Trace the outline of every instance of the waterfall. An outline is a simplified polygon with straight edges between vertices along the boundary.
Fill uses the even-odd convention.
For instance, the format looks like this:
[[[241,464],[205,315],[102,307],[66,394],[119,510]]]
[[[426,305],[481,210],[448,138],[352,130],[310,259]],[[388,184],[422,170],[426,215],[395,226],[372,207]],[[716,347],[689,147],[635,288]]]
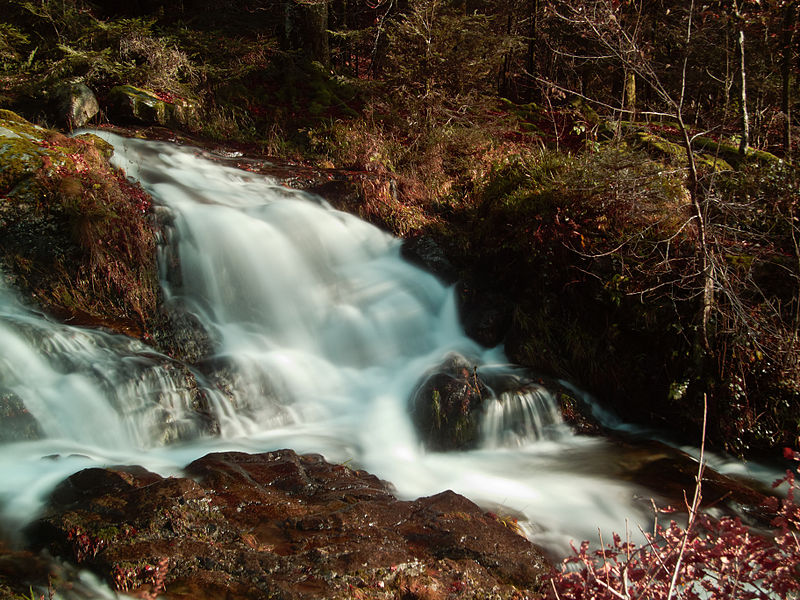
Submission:
[[[191,410],[192,397],[188,390],[182,389],[183,367],[162,356],[156,356],[151,349],[136,341],[108,333],[72,327],[51,321],[22,305],[10,290],[0,287],[0,396],[8,403],[21,403],[41,438],[67,440],[91,446],[125,449],[146,448],[166,442],[195,437],[202,427]],[[11,440],[20,436],[15,430],[19,423],[7,418],[0,422],[0,440]]]
[[[552,393],[542,386],[535,385],[513,391],[505,392],[487,403],[483,425],[483,438],[485,447],[515,446],[546,439],[556,439],[565,434],[559,409]]]
[[[458,322],[454,290],[401,258],[399,241],[350,215],[334,210],[321,198],[286,188],[270,178],[215,162],[194,147],[124,138],[105,132],[97,132],[116,147],[114,161],[153,195],[159,211],[170,216],[161,249],[162,283],[167,303],[191,312],[213,341],[213,353],[195,365],[181,364],[125,337],[56,323],[20,303],[9,290],[0,290],[0,402],[20,410],[0,426],[0,514],[8,531],[34,517],[49,490],[69,473],[92,465],[139,464],[166,475],[212,450],[260,451],[289,447],[301,452],[319,452],[332,461],[347,461],[392,482],[403,499],[452,489],[479,503],[520,513],[538,526],[529,530],[533,540],[564,552],[570,540],[595,539],[597,530],[619,530],[628,518],[648,528],[650,504],[636,498],[652,495],[617,477],[618,449],[601,439],[575,436],[562,425],[549,391],[535,383],[515,390],[499,385],[496,399],[486,398],[482,446],[466,452],[426,452],[409,416],[409,401],[420,378],[452,353],[473,359],[479,373],[517,377],[500,349],[485,349],[467,337]],[[36,435],[19,436],[21,426]]]

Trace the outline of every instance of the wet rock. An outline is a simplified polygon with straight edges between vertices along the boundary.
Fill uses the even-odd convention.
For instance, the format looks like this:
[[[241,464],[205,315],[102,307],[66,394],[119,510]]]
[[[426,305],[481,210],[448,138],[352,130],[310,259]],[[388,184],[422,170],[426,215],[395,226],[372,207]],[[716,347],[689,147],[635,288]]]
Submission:
[[[545,378],[541,380],[555,395],[563,421],[576,433],[581,435],[594,436],[602,435],[605,431],[592,412],[591,408],[585,399],[581,398],[579,394],[565,387],[555,380]]]
[[[46,561],[32,553],[27,551],[15,551],[0,543],[0,600],[15,600],[26,597],[22,594],[29,594],[31,589],[46,589],[51,571]]]
[[[173,358],[193,364],[197,364],[210,356],[213,352],[215,341],[196,315],[189,310],[182,302],[176,301],[162,308],[158,322],[153,331],[153,340],[156,347],[162,352]]]
[[[130,85],[121,85],[111,89],[108,96],[109,112],[116,119],[123,121],[131,121],[151,125],[158,125],[194,131],[199,130],[199,110],[196,104],[185,99],[172,96],[160,95],[155,92]]]
[[[450,450],[474,447],[478,442],[480,430],[480,418],[484,400],[489,397],[488,389],[476,372],[475,363],[461,355],[453,353],[446,358],[443,363],[430,371],[416,387],[411,399],[411,407],[413,420],[421,438],[427,447],[433,450]]]
[[[54,118],[59,125],[70,130],[81,127],[100,112],[100,107],[96,97],[90,88],[82,83],[77,82],[73,83],[65,83],[55,88],[52,94],[52,110]]]
[[[234,361],[229,356],[219,355],[201,361],[197,366],[207,385],[221,394],[222,401],[228,402],[240,418],[250,419],[254,422],[269,423],[275,426],[291,422],[293,418],[285,406],[290,396],[287,390],[275,384],[269,372],[257,361]]]
[[[565,433],[565,424],[578,434],[599,435],[604,431],[592,414],[591,408],[580,396],[552,378],[537,376],[525,368],[493,367],[483,366],[477,369],[467,357],[454,353],[425,375],[417,386],[411,400],[412,418],[422,441],[428,448],[441,451],[476,447],[479,443],[491,446],[514,446],[542,439],[556,439]]]
[[[694,492],[698,467],[697,460],[683,451],[654,440],[629,442],[617,440],[617,444],[625,450],[623,469],[626,477],[639,484],[655,490],[673,506],[679,509],[685,509],[686,497],[690,502]],[[725,509],[745,518],[753,525],[767,526],[774,515],[768,514],[763,507],[767,490],[756,490],[752,485],[720,473],[706,465],[703,472],[702,489],[702,506]]]
[[[434,274],[447,284],[452,284],[457,280],[458,274],[456,269],[449,260],[442,249],[433,238],[424,235],[404,240],[401,249],[402,256],[411,262]]]
[[[442,598],[538,598],[548,569],[538,548],[460,495],[447,492],[409,502],[394,499],[387,484],[365,472],[330,464],[317,455],[300,456],[289,449],[257,455],[234,453],[210,454],[186,467],[187,478],[163,478],[139,468],[90,469],[72,476],[53,493],[47,515],[27,530],[32,548],[44,548],[94,571],[118,590],[142,594],[163,588],[162,598],[200,600],[217,597],[294,599],[315,598]]]
[[[42,437],[41,427],[36,419],[28,411],[19,397],[11,391],[0,389],[0,442],[8,442],[38,439]]]

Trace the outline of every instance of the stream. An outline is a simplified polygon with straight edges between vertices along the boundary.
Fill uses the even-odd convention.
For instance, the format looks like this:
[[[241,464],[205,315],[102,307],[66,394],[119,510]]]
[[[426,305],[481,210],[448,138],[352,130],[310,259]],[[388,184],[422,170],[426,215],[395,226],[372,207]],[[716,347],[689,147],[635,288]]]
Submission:
[[[95,132],[115,146],[114,162],[143,185],[172,224],[161,243],[162,283],[168,301],[187,308],[209,333],[215,348],[208,364],[225,365],[228,388],[224,394],[202,370],[192,365],[218,431],[210,433],[192,409],[192,396],[181,384],[181,368],[138,341],[118,335],[60,324],[22,303],[10,289],[0,289],[0,393],[19,400],[38,423],[40,439],[0,443],[0,517],[4,534],[12,539],[37,514],[51,488],[76,470],[97,465],[138,464],[163,475],[179,474],[184,464],[215,450],[259,452],[282,448],[322,454],[326,459],[364,469],[393,484],[399,498],[410,499],[452,489],[486,508],[517,516],[529,538],[558,556],[568,553],[570,541],[597,540],[598,533],[652,527],[651,497],[660,501],[656,491],[639,486],[625,477],[626,449],[604,438],[574,435],[561,421],[551,395],[542,387],[533,397],[492,403],[485,413],[480,447],[465,452],[426,452],[409,416],[409,399],[422,376],[452,352],[467,357],[479,370],[518,375],[499,348],[484,348],[467,337],[459,324],[454,290],[400,257],[400,241],[353,216],[334,210],[321,198],[286,188],[270,178],[213,162],[196,148]],[[745,471],[738,463],[727,463],[730,470]]]

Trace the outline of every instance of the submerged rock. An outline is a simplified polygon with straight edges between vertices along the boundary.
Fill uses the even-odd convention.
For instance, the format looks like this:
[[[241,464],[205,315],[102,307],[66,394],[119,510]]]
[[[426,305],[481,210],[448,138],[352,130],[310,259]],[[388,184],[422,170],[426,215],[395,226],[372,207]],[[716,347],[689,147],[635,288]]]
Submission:
[[[16,394],[0,387],[0,442],[7,442],[39,439],[43,436],[40,425],[33,415],[26,409],[24,404]]]
[[[48,563],[40,557],[26,551],[16,551],[7,547],[4,543],[0,542],[0,600],[16,600],[27,597],[24,594],[29,594],[31,589],[46,589],[49,577],[56,574]]]
[[[486,598],[538,598],[543,590],[543,579],[549,570],[538,548],[466,499],[450,491],[408,502],[394,499],[387,484],[365,472],[327,463],[317,455],[300,456],[289,450],[259,454],[225,453],[208,455],[185,468],[189,478],[163,478],[138,467],[88,469],[70,477],[52,493],[48,514],[27,530],[33,548],[45,548],[97,573],[118,590],[142,594],[162,590],[160,598],[259,598],[290,599],[313,598]]]
[[[418,384],[411,398],[412,418],[421,439],[427,448],[439,451],[474,448],[480,444],[491,446],[514,446],[542,439],[556,439],[566,431],[565,425],[582,434],[598,435],[601,429],[590,415],[590,409],[566,388],[553,379],[537,377],[525,369],[478,367],[460,354],[452,353],[424,376]]]

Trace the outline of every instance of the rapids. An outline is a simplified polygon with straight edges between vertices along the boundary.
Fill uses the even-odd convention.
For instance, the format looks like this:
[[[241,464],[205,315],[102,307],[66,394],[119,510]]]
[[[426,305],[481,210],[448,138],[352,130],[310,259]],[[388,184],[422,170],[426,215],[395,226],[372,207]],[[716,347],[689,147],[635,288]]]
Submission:
[[[258,452],[287,447],[363,468],[394,484],[400,498],[413,498],[451,489],[492,510],[519,515],[531,540],[560,555],[567,551],[570,540],[597,539],[597,532],[652,527],[651,492],[618,477],[624,457],[614,444],[603,439],[576,436],[561,422],[549,393],[544,389],[492,405],[485,418],[483,446],[469,452],[427,453],[418,440],[408,413],[408,401],[419,378],[452,351],[468,357],[481,369],[513,370],[500,349],[485,349],[465,336],[459,324],[453,290],[400,257],[400,242],[359,219],[331,208],[323,199],[283,187],[269,178],[216,163],[196,148],[97,133],[115,145],[114,161],[149,192],[172,223],[161,246],[162,266],[179,257],[180,273],[162,267],[166,299],[190,308],[215,341],[215,361],[226,364],[233,375],[228,397],[197,372],[220,432],[210,435],[192,413],[190,392],[180,386],[180,368],[141,343],[119,336],[57,323],[21,303],[10,289],[0,289],[0,393],[18,398],[40,426],[40,440],[22,441],[0,436],[0,514],[7,537],[35,516],[50,489],[72,472],[92,465],[139,464],[164,475],[178,473],[183,465],[211,451],[230,449]]]

